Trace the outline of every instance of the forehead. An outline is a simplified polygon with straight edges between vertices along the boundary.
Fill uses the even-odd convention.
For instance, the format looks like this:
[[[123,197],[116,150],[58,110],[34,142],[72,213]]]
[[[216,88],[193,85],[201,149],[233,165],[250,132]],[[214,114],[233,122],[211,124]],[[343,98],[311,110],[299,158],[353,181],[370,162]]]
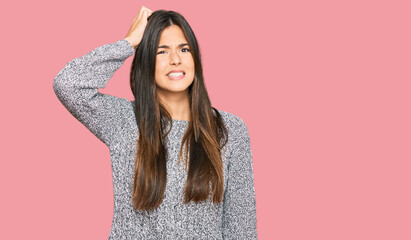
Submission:
[[[159,45],[178,45],[182,43],[187,42],[187,40],[184,34],[184,33],[180,27],[176,25],[173,25],[168,27],[163,30],[160,36],[159,43]]]

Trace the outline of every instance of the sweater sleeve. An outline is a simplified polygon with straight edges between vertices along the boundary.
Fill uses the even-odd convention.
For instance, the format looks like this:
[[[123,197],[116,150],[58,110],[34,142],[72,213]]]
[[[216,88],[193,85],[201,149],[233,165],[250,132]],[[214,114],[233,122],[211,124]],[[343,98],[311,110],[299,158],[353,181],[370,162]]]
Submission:
[[[228,175],[227,186],[224,194],[223,211],[223,233],[224,239],[257,239],[257,232],[256,205],[253,168],[252,156],[248,129],[244,122],[239,118],[238,118],[240,122],[234,131],[233,140],[234,141],[228,167]]]
[[[108,146],[113,140],[115,134],[121,128],[122,114],[126,108],[130,108],[130,103],[128,99],[115,97],[107,94],[98,93],[98,88],[105,88],[108,81],[129,56],[134,55],[134,49],[128,41],[122,39],[116,42],[103,45],[96,48],[90,52],[67,63],[60,71],[55,78],[53,84],[53,89],[57,97],[67,110],[99,139]]]

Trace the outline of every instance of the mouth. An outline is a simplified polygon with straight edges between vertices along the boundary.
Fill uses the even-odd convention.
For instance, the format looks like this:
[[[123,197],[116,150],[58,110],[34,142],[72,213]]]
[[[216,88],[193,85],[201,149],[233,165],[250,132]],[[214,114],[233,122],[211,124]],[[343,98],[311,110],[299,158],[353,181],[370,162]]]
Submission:
[[[182,70],[172,70],[174,71],[170,71],[167,75],[170,80],[178,80],[184,78],[185,74],[186,73]]]
[[[182,73],[184,75],[185,75],[185,71],[181,70],[173,70],[169,72],[165,75],[169,76],[170,74],[173,75],[178,75]]]

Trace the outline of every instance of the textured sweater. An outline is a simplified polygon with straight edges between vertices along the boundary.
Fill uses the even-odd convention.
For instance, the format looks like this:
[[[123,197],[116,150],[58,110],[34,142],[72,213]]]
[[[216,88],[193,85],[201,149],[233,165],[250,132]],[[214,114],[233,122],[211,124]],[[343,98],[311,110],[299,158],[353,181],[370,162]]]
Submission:
[[[187,176],[184,166],[178,163],[178,156],[184,134],[190,121],[172,119],[171,131],[167,138],[166,145],[168,153],[167,166],[167,179],[166,188],[163,200],[160,206],[152,212],[134,209],[132,203],[132,194],[133,178],[136,154],[135,144],[140,132],[136,122],[134,101],[98,92],[98,88],[104,88],[115,72],[129,56],[133,55],[135,51],[128,41],[122,40],[100,46],[90,52],[67,63],[54,79],[53,86],[55,94],[67,110],[93,134],[109,148],[112,168],[114,203],[112,223],[108,240],[130,239],[257,239],[256,216],[256,206],[253,167],[250,140],[247,126],[241,118],[233,114],[217,109],[222,116],[228,131],[228,141],[222,152],[224,183],[223,203],[215,204],[210,200],[198,203],[183,204],[183,189]]]

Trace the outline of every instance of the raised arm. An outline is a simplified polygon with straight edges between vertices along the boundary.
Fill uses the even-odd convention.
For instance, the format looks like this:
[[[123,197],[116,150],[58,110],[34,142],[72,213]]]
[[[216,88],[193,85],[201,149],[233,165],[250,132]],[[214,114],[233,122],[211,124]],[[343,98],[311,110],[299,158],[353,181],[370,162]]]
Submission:
[[[111,142],[113,137],[121,126],[121,118],[120,114],[130,107],[130,102],[126,99],[104,94],[98,92],[98,88],[104,88],[115,72],[123,63],[127,57],[133,55],[134,49],[128,41],[123,39],[116,42],[100,46],[88,53],[67,63],[63,69],[56,76],[53,83],[53,88],[56,95],[66,109],[98,138],[108,146]]]
[[[105,88],[108,81],[129,56],[133,55],[143,36],[147,23],[147,18],[151,15],[152,11],[146,7],[142,6],[138,14],[134,19],[132,24],[125,38],[113,43],[103,45],[86,54],[67,63],[63,69],[58,73],[54,80],[53,87],[55,94],[68,111],[94,134],[98,138],[108,146],[113,143],[116,134],[119,134],[120,130],[127,120],[121,115],[133,110],[130,102],[124,98],[120,98],[98,92],[98,88]]]
[[[227,186],[224,194],[223,211],[223,233],[224,239],[246,239],[248,240],[257,239],[257,232],[256,205],[253,166],[250,139],[247,126],[245,124],[239,117],[233,135],[233,145],[228,167],[228,177]]]

